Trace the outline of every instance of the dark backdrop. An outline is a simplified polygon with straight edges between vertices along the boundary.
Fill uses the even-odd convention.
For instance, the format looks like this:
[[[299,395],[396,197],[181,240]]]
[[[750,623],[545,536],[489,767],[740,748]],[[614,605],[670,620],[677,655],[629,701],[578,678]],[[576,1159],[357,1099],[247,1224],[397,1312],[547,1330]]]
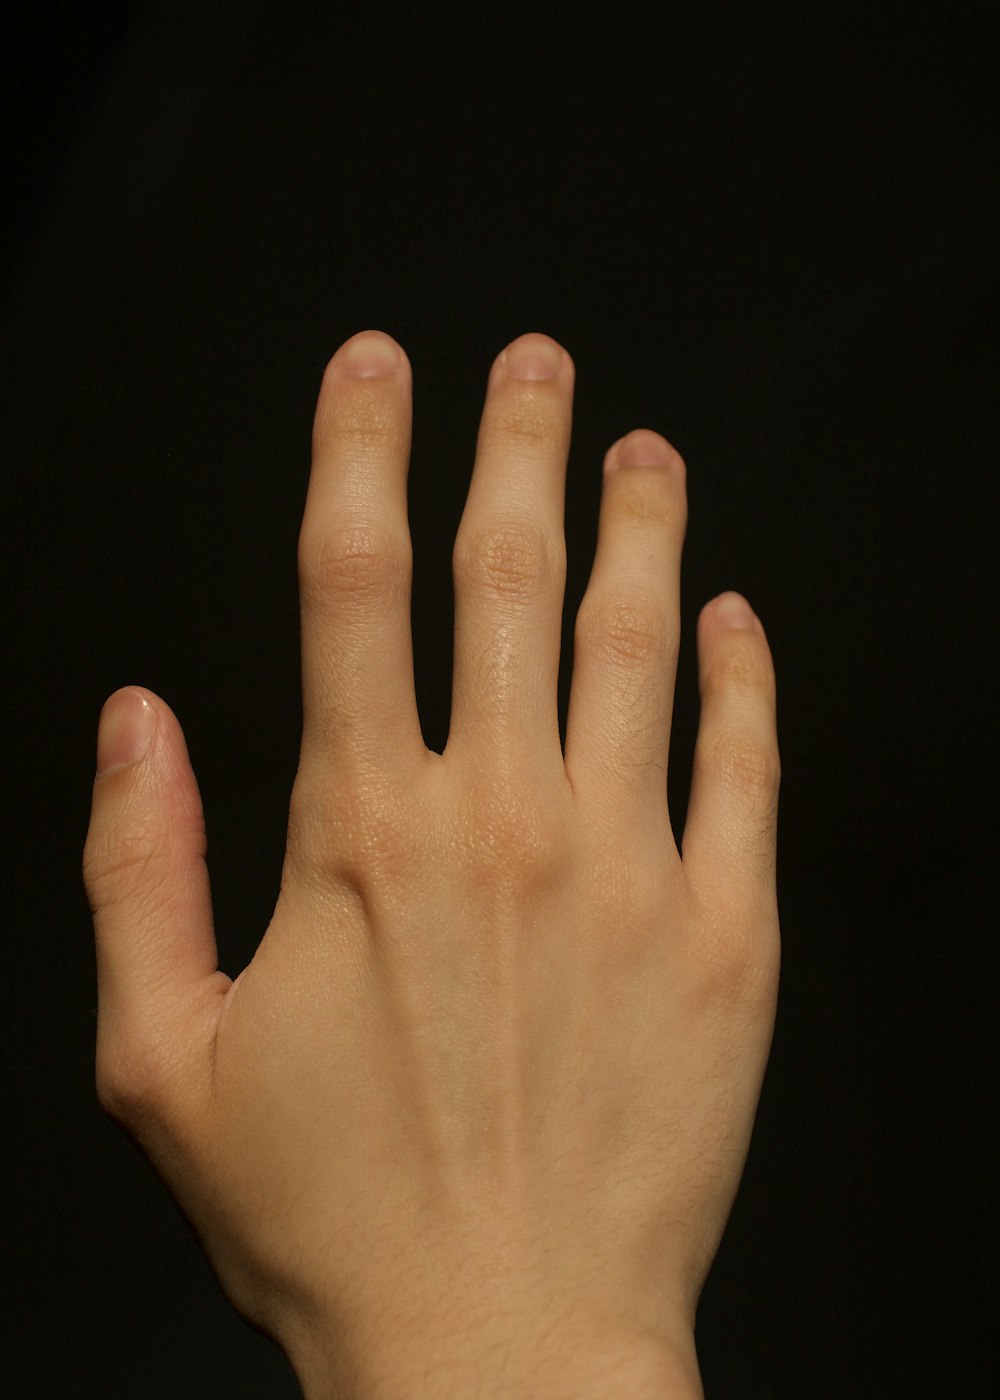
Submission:
[[[987,882],[995,691],[996,434],[987,388],[995,373],[995,122],[985,4],[928,8],[855,0],[598,6],[465,6],[120,1],[117,5],[25,8],[9,48],[3,324],[4,806],[9,818],[4,907],[8,1325],[12,1396],[243,1398],[296,1395],[285,1359],[231,1311],[163,1186],[97,1106],[92,1083],[96,998],[91,926],[80,874],[100,705],[117,686],[140,682],[163,695],[183,723],[205,804],[221,960],[233,976],[247,962],[274,909],[301,719],[294,547],[306,489],[313,408],[325,361],[350,333],[375,325],[400,340],[414,364],[415,420],[410,488],[418,697],[428,747],[444,748],[451,688],[451,548],[465,497],[487,370],[499,348],[523,330],[546,330],[569,349],[579,376],[566,506],[569,560],[560,697],[564,727],[574,619],[593,560],[603,450],[635,425],[666,433],[689,463],[690,526],[683,567],[684,636],[669,789],[675,830],[682,828],[697,713],[694,622],[702,604],[725,587],[744,591],[765,622],[777,665],[783,774],[778,871],[785,962],[776,1037],[745,1178],[699,1312],[699,1348],[709,1400],[969,1395],[992,1342],[978,1275],[986,1260]]]

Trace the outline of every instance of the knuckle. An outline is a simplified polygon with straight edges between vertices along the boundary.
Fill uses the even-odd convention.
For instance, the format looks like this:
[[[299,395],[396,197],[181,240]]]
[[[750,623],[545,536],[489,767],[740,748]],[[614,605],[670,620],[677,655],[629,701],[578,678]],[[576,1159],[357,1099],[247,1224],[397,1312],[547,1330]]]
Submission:
[[[709,680],[713,687],[739,693],[762,692],[774,694],[774,673],[766,652],[754,634],[729,634],[728,644],[719,649],[719,654],[713,658],[709,672]]]
[[[158,882],[158,873],[163,867],[164,853],[161,833],[152,823],[140,821],[126,830],[117,830],[111,835],[94,843],[88,842],[84,850],[83,876],[92,911],[96,913],[104,908],[140,894],[147,897],[154,893]]]
[[[744,914],[737,918],[717,918],[703,921],[696,934],[697,953],[703,976],[712,999],[758,1006],[765,1005],[773,999],[777,989],[780,955],[780,945],[777,937],[771,937],[769,931]]]
[[[132,1124],[142,1112],[144,1093],[139,1080],[133,1071],[126,1078],[117,1071],[99,1066],[96,1077],[96,1086],[98,1101],[101,1108],[112,1119],[123,1124]]]
[[[147,1123],[161,1120],[166,1116],[170,1095],[169,1079],[157,1057],[138,1044],[110,1049],[102,1048],[96,1060],[95,1084],[99,1106],[113,1120],[130,1129],[136,1129]]]
[[[370,780],[353,788],[348,808],[351,827],[351,851],[355,859],[360,859],[366,868],[404,878],[418,856],[420,821],[412,810],[412,799],[394,782],[388,779],[383,781]]]
[[[532,889],[551,880],[564,859],[564,842],[550,805],[539,802],[537,785],[527,778],[522,781],[508,775],[475,785],[469,800],[468,820],[461,822],[467,860],[475,874],[477,886],[485,885],[494,891]]]
[[[581,606],[577,621],[578,642],[604,655],[618,666],[628,670],[645,669],[664,660],[676,645],[662,608],[635,595],[626,598],[618,597],[605,598],[586,608]]]
[[[359,764],[352,767],[348,756],[340,764],[343,781],[334,789],[309,785],[297,777],[291,796],[287,844],[298,860],[339,884],[346,883],[359,888],[412,878],[421,861],[428,823],[416,809],[417,798],[389,774],[368,772]]]
[[[300,539],[299,562],[301,583],[308,595],[316,597],[345,596],[362,600],[373,595],[395,597],[409,575],[411,564],[408,550],[393,539],[383,527],[373,522],[357,522],[324,531],[316,540],[304,530]]]
[[[529,601],[554,582],[565,579],[566,564],[565,547],[561,549],[539,529],[522,523],[507,523],[482,527],[466,542],[460,538],[456,542],[453,560],[453,569],[456,582],[480,588],[514,602]]]
[[[771,804],[776,796],[780,781],[780,763],[777,747],[755,739],[744,731],[723,729],[712,737],[703,748],[700,760],[716,779],[721,778],[727,786],[757,803]]]

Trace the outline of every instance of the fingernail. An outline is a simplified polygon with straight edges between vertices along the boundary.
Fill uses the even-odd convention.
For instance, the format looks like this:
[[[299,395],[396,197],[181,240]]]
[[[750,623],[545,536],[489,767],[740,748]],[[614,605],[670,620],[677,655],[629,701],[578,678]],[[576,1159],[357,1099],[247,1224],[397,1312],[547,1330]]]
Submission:
[[[126,689],[115,693],[104,705],[100,716],[97,752],[97,771],[99,776],[115,767],[133,763],[142,758],[149,746],[155,727],[156,719],[154,709],[137,690]]]
[[[340,364],[346,374],[361,378],[375,377],[393,372],[400,363],[399,349],[389,337],[380,332],[369,332],[358,335],[340,351]]]
[[[714,604],[714,616],[722,627],[733,629],[746,629],[755,627],[754,614],[745,599],[737,593],[729,592],[719,595]]]
[[[556,377],[561,366],[563,357],[562,352],[554,345],[546,341],[520,340],[509,347],[505,353],[505,366],[507,374],[513,379],[532,381],[552,380]]]
[[[663,467],[670,464],[675,454],[674,450],[664,438],[651,430],[633,430],[619,445],[616,452],[612,453],[609,467],[622,466],[630,467],[647,466]]]

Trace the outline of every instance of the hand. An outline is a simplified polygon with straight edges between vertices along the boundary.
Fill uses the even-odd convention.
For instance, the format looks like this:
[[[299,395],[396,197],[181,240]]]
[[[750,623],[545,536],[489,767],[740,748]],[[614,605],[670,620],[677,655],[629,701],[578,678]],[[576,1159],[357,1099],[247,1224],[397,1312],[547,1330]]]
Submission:
[[[739,1185],[771,1039],[780,959],[775,870],[778,775],[774,672],[763,628],[738,595],[726,593],[701,610],[697,638],[702,705],[681,859],[668,819],[666,774],[679,630],[679,567],[687,514],[684,462],[658,433],[636,429],[607,451],[596,563],[576,621],[574,668],[564,756],[557,723],[557,675],[565,570],[562,518],[574,372],[570,356],[545,335],[522,336],[500,355],[491,371],[471,485],[454,550],[456,621],[452,723],[443,755],[425,748],[416,707],[409,616],[412,559],[405,502],[411,419],[411,366],[393,339],[373,331],[351,338],[327,365],[316,410],[311,481],[299,540],[304,722],[279,902],[254,958],[234,983],[217,968],[201,803],[179,723],[163,700],[139,687],[116,692],[104,709],[83,874],[95,921],[99,982],[98,1095],[168,1182],[236,1309],[285,1348],[308,1394],[386,1397],[700,1395],[693,1331],[696,1303]]]

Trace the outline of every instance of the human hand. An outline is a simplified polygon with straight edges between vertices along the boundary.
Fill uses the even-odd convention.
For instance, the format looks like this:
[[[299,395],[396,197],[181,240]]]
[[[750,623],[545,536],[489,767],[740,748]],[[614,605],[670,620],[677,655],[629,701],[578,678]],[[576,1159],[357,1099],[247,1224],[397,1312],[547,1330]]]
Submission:
[[[456,635],[451,729],[443,755],[424,746],[415,700],[410,619],[411,550],[406,507],[411,415],[411,366],[392,339],[373,331],[352,337],[327,365],[316,410],[311,481],[299,540],[304,724],[279,901],[256,955],[234,983],[217,967],[201,802],[179,723],[164,701],[141,687],[116,692],[104,710],[83,874],[95,921],[99,988],[96,1070],[100,1103],[136,1141],[175,1194],[236,1309],[285,1348],[308,1395],[384,1397],[700,1395],[693,1337],[696,1304],[740,1182],[772,1034],[780,960],[775,870],[778,775],[774,669],[761,623],[729,593],[704,607],[697,622],[701,712],[681,858],[668,820],[666,774],[679,634],[679,570],[686,519],[685,464],[660,435],[636,429],[608,450],[594,570],[577,616],[565,756],[558,736],[557,681],[565,570],[563,509],[574,371],[569,355],[544,335],[519,337],[492,367],[469,494],[454,549]],[[153,727],[144,757],[133,759],[143,720]]]

